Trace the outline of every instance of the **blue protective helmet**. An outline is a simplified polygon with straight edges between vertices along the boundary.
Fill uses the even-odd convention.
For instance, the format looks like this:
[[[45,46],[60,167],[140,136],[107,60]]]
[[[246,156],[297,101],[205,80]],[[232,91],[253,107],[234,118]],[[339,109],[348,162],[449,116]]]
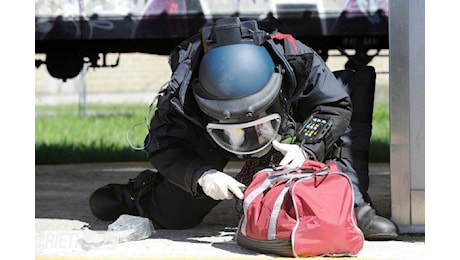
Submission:
[[[192,83],[193,92],[197,105],[209,118],[205,129],[215,143],[225,150],[240,158],[251,157],[260,157],[266,154],[271,148],[271,142],[277,138],[282,119],[281,113],[275,108],[279,107],[281,92],[282,77],[279,66],[277,66],[263,44],[267,38],[267,33],[258,29],[256,21],[241,22],[238,18],[230,18],[217,20],[215,26],[202,28],[202,42],[204,53],[198,68],[198,76]]]
[[[271,57],[268,52],[263,46],[245,43],[239,43],[216,47],[208,51],[203,57],[201,61],[198,74],[198,78],[193,87],[194,96],[200,109],[209,116],[221,122],[244,122],[252,119],[268,109],[278,96],[280,91],[282,77]]]

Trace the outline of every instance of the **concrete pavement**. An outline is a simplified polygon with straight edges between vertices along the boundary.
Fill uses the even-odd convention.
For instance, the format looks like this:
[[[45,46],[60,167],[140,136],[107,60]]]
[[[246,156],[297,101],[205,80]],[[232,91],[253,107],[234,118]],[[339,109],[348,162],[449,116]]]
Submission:
[[[261,254],[241,248],[234,240],[238,217],[234,209],[234,201],[223,201],[208,215],[197,228],[182,230],[155,230],[150,238],[138,241],[119,243],[112,232],[106,231],[110,222],[97,220],[90,212],[88,199],[92,191],[108,183],[124,183],[144,169],[151,168],[150,164],[146,163],[112,163],[57,165],[35,165],[35,259],[84,259],[88,258],[107,259],[119,258],[138,259],[146,258],[153,259],[215,259],[280,258],[276,256]],[[425,255],[425,234],[412,234],[408,235],[402,234],[396,241],[366,241],[362,250],[355,259],[423,259]],[[389,168],[389,164],[371,164],[370,169],[371,186],[370,193],[379,212],[386,217],[391,217]],[[238,170],[239,164],[229,164],[227,171],[234,174]]]

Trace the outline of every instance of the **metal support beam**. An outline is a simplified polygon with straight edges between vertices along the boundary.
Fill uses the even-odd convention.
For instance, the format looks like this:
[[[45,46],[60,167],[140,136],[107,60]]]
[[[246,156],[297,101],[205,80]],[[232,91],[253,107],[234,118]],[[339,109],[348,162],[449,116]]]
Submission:
[[[425,101],[425,7],[424,0],[401,0],[397,1],[390,1],[389,32],[389,46],[390,108],[390,158],[392,219],[398,224],[402,233],[424,233],[425,227]]]

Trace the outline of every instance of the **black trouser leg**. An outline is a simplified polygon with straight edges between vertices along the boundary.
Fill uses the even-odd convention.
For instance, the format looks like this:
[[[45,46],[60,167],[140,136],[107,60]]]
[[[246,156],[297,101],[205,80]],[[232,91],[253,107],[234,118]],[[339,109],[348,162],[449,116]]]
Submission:
[[[352,158],[354,167],[357,172],[362,193],[365,201],[371,203],[371,200],[368,194],[369,182],[369,170],[368,166],[369,160],[369,151],[372,132],[372,122],[374,103],[375,87],[376,77],[375,70],[372,66],[367,66],[355,73],[355,74],[348,83],[349,91],[353,106],[353,113],[351,121]]]
[[[140,199],[140,204],[145,213],[159,228],[172,229],[184,229],[193,227],[199,224],[208,213],[220,202],[207,197],[196,198],[182,189],[163,178],[163,180],[148,193]]]
[[[359,178],[357,173],[353,165],[351,160],[346,158],[342,158],[340,159],[336,159],[337,167],[338,165],[339,170],[348,176],[351,182],[353,188],[354,198],[354,202],[355,206],[359,206],[365,204],[365,200],[363,196],[363,194],[360,188]]]

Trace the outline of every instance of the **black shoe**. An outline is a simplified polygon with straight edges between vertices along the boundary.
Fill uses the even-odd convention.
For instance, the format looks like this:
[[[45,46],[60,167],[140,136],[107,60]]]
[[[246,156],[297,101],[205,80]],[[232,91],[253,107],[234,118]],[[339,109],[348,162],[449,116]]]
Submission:
[[[146,217],[144,211],[141,207],[139,202],[140,198],[149,193],[153,187],[159,183],[162,179],[162,176],[158,174],[158,172],[149,170],[141,171],[136,178],[129,180],[127,184],[108,184],[96,190],[90,197],[89,201],[91,210],[94,216],[102,220],[108,220],[112,221],[117,219],[121,214],[126,214]]]
[[[390,220],[376,214],[376,211],[368,204],[366,204],[355,208],[355,212],[357,219],[358,225],[364,235],[365,239],[370,241],[375,240],[393,240],[397,238],[399,231],[397,226]]]
[[[134,202],[134,199],[132,193],[132,183],[126,184],[109,184],[102,187],[93,192],[89,200],[91,210],[94,216],[101,220],[112,221],[117,219],[120,215],[125,214],[134,215],[138,215]]]

